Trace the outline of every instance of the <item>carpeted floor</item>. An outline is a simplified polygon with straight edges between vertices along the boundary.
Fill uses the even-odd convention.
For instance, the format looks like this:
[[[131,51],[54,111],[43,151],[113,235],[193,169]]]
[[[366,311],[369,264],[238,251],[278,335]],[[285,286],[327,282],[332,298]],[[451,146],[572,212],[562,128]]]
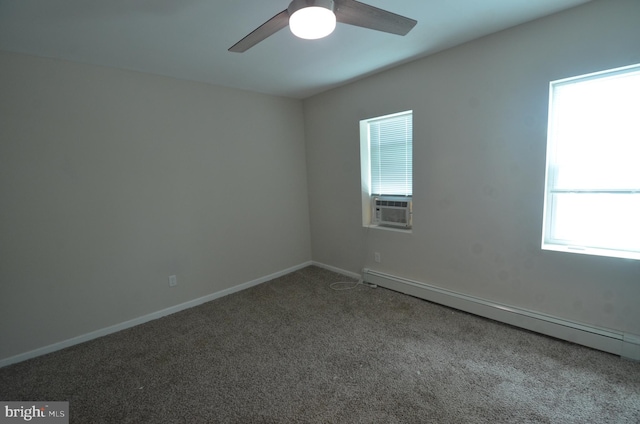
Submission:
[[[261,285],[143,325],[44,356],[0,369],[0,401],[27,400],[69,401],[71,423],[533,423],[640,423],[640,363],[528,332],[380,288],[372,289],[362,285],[353,290],[333,291],[328,285],[345,277],[313,266]]]

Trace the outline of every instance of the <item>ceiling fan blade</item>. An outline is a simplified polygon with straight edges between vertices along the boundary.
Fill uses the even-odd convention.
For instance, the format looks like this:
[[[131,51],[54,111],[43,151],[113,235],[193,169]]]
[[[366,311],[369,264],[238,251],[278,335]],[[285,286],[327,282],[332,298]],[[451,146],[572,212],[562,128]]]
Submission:
[[[284,10],[273,17],[257,28],[238,42],[228,49],[228,51],[241,53],[247,50],[287,26],[288,26],[289,20],[289,14],[287,10]]]
[[[335,13],[337,21],[343,23],[385,32],[405,36],[418,22],[412,19],[353,0],[335,0],[336,9]]]

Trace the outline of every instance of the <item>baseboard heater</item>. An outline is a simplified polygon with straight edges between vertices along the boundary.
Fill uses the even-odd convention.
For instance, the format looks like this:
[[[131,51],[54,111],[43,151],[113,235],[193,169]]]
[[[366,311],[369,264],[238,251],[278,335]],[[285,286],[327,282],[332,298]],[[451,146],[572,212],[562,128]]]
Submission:
[[[640,361],[640,340],[639,336],[591,326],[528,310],[501,304],[404,278],[364,268],[362,278],[366,282],[470,313],[543,334],[621,356],[626,358]]]

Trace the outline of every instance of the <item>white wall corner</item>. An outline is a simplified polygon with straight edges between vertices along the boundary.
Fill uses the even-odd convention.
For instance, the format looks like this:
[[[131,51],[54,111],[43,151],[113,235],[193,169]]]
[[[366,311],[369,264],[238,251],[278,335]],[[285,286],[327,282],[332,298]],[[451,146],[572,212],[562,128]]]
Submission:
[[[640,336],[632,334],[624,333],[623,336],[622,350],[620,356],[624,358],[633,360],[640,361]]]
[[[322,263],[314,261],[312,261],[312,264],[321,268],[341,274],[342,274],[349,277],[354,278],[359,280],[363,278],[363,276],[357,273],[352,272],[339,268]]]

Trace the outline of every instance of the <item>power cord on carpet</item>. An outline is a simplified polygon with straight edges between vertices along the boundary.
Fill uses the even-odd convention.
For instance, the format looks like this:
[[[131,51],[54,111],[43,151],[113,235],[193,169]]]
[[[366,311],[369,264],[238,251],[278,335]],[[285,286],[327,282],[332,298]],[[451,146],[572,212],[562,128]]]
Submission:
[[[365,285],[371,288],[377,288],[376,284],[365,282],[361,277],[357,282],[345,281],[340,281],[332,283],[329,286],[331,289],[336,291],[351,290],[357,288],[360,284]],[[365,238],[362,247],[362,258],[361,258],[363,266],[366,261],[366,248],[368,244],[370,235],[370,229],[367,225],[366,230]],[[364,276],[364,267],[363,267],[360,275]]]
[[[377,288],[377,285],[371,283],[365,282],[361,279],[360,279],[356,282],[341,282],[343,281],[331,283],[329,286],[332,290],[340,291],[345,290],[349,290],[354,289],[358,286],[362,284],[367,286],[371,288]],[[350,284],[351,286],[342,287],[344,286],[342,285],[347,285]]]

